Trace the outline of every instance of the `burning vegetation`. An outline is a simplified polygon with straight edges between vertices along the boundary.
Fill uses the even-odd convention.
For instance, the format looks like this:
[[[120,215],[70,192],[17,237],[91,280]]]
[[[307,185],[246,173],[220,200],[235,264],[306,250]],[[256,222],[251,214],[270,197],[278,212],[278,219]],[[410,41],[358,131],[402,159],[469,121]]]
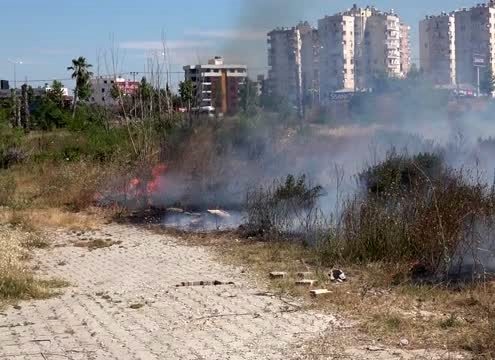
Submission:
[[[113,123],[101,113],[81,107],[70,127],[51,132],[22,134],[6,128],[0,137],[0,204],[8,209],[61,209],[73,211],[91,210],[94,205],[112,209],[115,217],[132,214],[139,219],[151,214],[154,221],[164,226],[193,231],[240,230],[240,234],[273,246],[279,252],[266,257],[278,256],[300,244],[310,263],[329,267],[340,266],[353,276],[346,269],[356,267],[368,269],[381,264],[391,273],[387,289],[393,284],[448,283],[459,280],[489,280],[493,271],[495,194],[492,184],[494,140],[485,136],[495,133],[489,117],[470,113],[450,119],[439,115],[439,107],[400,108],[409,115],[384,121],[368,110],[367,97],[357,105],[367,114],[349,126],[335,127],[319,124],[301,123],[297,117],[258,109],[252,113],[223,118],[194,119],[157,116]],[[493,306],[485,298],[472,307],[493,318]],[[488,323],[483,323],[484,344],[478,344],[480,352],[491,349]]]

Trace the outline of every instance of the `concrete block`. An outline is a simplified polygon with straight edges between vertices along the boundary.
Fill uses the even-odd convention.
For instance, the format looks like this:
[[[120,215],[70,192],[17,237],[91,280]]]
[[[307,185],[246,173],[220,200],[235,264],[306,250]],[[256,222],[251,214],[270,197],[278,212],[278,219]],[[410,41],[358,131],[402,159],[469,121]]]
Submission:
[[[300,286],[304,286],[311,287],[317,284],[319,282],[316,280],[302,279],[304,280],[300,280],[296,281],[296,285]]]
[[[331,293],[329,290],[325,289],[315,289],[310,291],[311,296],[315,297],[319,297],[327,295]]]
[[[285,272],[271,272],[269,275],[271,279],[282,279],[287,277],[287,273]]]

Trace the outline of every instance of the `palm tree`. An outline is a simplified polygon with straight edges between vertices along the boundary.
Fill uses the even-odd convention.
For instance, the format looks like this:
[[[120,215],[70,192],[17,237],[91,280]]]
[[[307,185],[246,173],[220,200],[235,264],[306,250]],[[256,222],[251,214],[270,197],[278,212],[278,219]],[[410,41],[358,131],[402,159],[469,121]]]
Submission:
[[[72,65],[66,69],[73,72],[71,76],[75,81],[76,83],[74,91],[74,97],[72,109],[73,117],[75,116],[76,106],[77,102],[79,98],[88,98],[88,93],[87,91],[89,79],[94,74],[88,70],[93,66],[87,62],[86,58],[81,56],[78,58],[72,60]]]

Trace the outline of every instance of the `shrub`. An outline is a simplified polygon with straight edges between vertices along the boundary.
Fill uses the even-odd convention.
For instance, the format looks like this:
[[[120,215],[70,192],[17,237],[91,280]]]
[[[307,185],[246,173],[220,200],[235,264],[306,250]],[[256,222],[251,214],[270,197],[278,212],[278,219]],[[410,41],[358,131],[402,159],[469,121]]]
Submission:
[[[405,191],[421,188],[428,186],[428,182],[436,180],[442,174],[443,166],[443,162],[440,155],[431,153],[421,153],[410,157],[406,155],[400,155],[393,151],[388,154],[385,161],[375,166],[370,167],[366,170],[358,175],[359,180],[369,193],[379,194],[391,190]]]
[[[414,157],[405,156],[389,158],[382,163],[368,169],[360,175],[368,191],[364,196],[357,195],[346,201],[337,236],[332,239],[328,256],[361,263],[377,262],[402,263],[407,262],[426,269],[427,273],[441,276],[462,274],[469,266],[469,274],[483,271],[478,247],[488,248],[495,243],[490,231],[495,223],[495,198],[489,187],[476,181],[461,171],[456,171],[446,168],[437,157],[431,154],[422,154]]]
[[[320,213],[317,208],[317,201],[323,194],[323,190],[321,186],[311,186],[304,175],[297,178],[292,175],[288,175],[284,181],[276,180],[270,187],[261,187],[247,193],[246,205],[249,228],[256,233],[282,236],[295,235],[310,235],[310,224],[315,224]]]
[[[21,148],[24,138],[22,131],[16,129],[12,129],[9,125],[0,122],[0,168],[5,169],[17,163],[21,162],[25,159],[26,155]]]

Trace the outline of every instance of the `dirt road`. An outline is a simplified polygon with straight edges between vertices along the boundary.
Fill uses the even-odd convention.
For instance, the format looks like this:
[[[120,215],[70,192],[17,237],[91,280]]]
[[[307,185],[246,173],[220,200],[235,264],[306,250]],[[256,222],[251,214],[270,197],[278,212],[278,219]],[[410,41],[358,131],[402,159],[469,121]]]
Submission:
[[[23,302],[0,313],[0,359],[25,360],[85,359],[118,360],[151,359],[180,360],[319,359],[454,359],[459,357],[441,352],[410,351],[378,347],[371,343],[358,344],[353,340],[339,341],[336,335],[344,333],[343,328],[348,326],[331,315],[302,310],[295,301],[270,296],[261,285],[257,286],[242,270],[221,264],[214,260],[208,249],[181,245],[176,239],[130,226],[110,225],[97,231],[83,232],[71,232],[61,231],[49,234],[54,244],[51,249],[35,251],[33,263],[39,276],[55,277],[67,280],[72,284],[61,295],[48,300]],[[219,281],[232,284],[176,287],[180,282]],[[88,250],[88,245],[94,245],[96,249]],[[325,346],[318,345],[324,340]]]
[[[137,228],[113,225],[88,233],[59,232],[53,234],[54,246],[51,250],[40,250],[34,256],[40,267],[39,275],[67,279],[73,286],[63,291],[63,295],[49,300],[19,303],[20,309],[9,308],[0,318],[0,359],[106,359],[285,359],[294,354],[299,344],[338,324],[333,316],[302,311],[278,298],[265,295],[239,270],[222,265],[214,261],[205,249],[183,246],[172,239]],[[176,287],[180,282],[211,281],[234,282],[234,285]],[[95,240],[119,242],[111,247],[89,250],[85,247],[75,247],[74,243],[81,245]]]

